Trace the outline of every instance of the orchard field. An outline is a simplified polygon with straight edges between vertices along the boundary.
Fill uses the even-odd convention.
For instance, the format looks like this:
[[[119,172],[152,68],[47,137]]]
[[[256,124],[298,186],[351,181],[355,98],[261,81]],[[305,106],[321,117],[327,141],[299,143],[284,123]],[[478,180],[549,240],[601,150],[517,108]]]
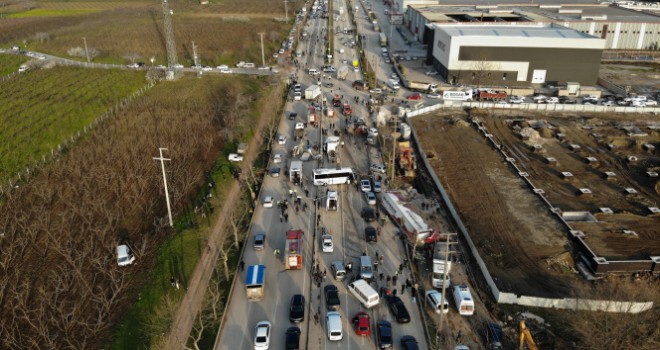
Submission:
[[[19,171],[40,160],[73,135],[81,131],[103,113],[123,99],[145,85],[144,73],[131,71],[113,70],[95,70],[66,67],[57,67],[51,69],[29,70],[10,79],[0,82],[0,139],[4,140],[0,145],[0,180],[3,184]],[[16,65],[16,58],[21,56],[1,55],[0,60],[0,67]]]
[[[27,57],[16,55],[0,55],[0,77],[3,77],[12,73],[17,72],[17,71],[21,64],[27,61]]]

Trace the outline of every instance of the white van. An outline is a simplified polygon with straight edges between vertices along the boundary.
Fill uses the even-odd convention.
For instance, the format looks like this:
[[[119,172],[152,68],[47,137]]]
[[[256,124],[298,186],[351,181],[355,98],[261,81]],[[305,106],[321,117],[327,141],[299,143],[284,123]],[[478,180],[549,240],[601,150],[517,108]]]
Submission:
[[[436,314],[442,313],[447,314],[449,311],[449,304],[447,300],[447,294],[445,297],[444,303],[442,303],[442,294],[435,290],[430,290],[426,292],[426,299],[427,303]]]
[[[251,69],[256,67],[254,63],[245,63],[243,66],[243,68]]]
[[[474,314],[474,302],[471,295],[468,285],[457,285],[453,287],[453,294],[457,309],[460,315],[470,316]]]
[[[333,341],[341,341],[343,338],[342,322],[340,313],[336,311],[332,311],[327,313],[326,318],[326,322],[327,334],[328,340]]]
[[[379,304],[379,296],[377,292],[364,280],[360,279],[353,282],[348,285],[348,289],[360,302],[364,307],[369,308]]]
[[[309,74],[313,76],[318,75],[321,73],[316,69],[312,68],[311,67],[308,71]]]
[[[116,247],[117,258],[119,267],[120,266],[126,266],[132,264],[135,260],[135,258],[129,247],[126,245],[120,245]]]
[[[361,256],[360,259],[360,278],[369,281],[374,278],[373,277],[373,268],[370,256]]]

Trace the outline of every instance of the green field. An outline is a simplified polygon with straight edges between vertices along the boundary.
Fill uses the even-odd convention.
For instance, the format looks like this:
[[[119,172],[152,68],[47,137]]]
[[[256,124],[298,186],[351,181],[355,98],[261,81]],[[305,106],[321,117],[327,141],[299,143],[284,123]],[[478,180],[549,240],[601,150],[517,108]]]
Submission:
[[[76,68],[58,67],[53,69],[33,70],[23,73],[17,77],[0,83],[0,140],[4,141],[0,145],[0,182],[5,182],[55,148],[85,127],[119,101],[145,85],[144,74],[139,72],[114,70],[99,70]],[[3,55],[0,67],[15,65],[12,58],[7,64]]]
[[[40,17],[52,17],[69,16],[84,15],[92,13],[101,11],[102,10],[90,9],[82,9],[62,10],[40,9],[34,9],[27,11],[14,13],[6,15],[6,18],[17,18]]]
[[[20,55],[0,55],[0,77],[4,76],[17,71],[21,64],[27,61],[27,57]]]

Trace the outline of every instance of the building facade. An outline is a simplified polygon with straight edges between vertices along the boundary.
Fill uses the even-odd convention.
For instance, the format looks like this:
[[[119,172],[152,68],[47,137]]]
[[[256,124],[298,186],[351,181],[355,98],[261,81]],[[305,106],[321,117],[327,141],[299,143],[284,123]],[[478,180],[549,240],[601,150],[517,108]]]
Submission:
[[[558,25],[530,24],[514,24],[507,23],[474,25],[458,24],[428,24],[432,45],[428,45],[428,60],[449,83],[475,85],[525,86],[531,84],[578,82],[583,85],[592,85],[596,83],[602,52],[605,46],[605,40]]]

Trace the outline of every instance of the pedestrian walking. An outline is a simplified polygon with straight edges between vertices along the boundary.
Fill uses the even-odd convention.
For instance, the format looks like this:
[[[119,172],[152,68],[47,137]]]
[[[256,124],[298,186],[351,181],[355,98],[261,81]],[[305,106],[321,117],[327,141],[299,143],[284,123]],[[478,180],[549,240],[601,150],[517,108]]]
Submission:
[[[387,286],[388,284],[389,286],[390,280],[391,282],[391,277],[388,275],[386,279]]]
[[[279,249],[275,249],[274,251],[274,255],[277,256],[279,256],[280,252],[280,251]]]
[[[381,273],[379,273],[379,280],[382,281],[384,277],[384,275],[381,271]]]
[[[456,337],[455,341],[458,342],[459,342],[462,336],[462,334],[461,330],[459,330]]]
[[[392,290],[392,294],[395,298],[397,295],[397,290],[395,286],[394,289]]]
[[[378,264],[379,266],[378,262],[374,262],[374,272],[378,272]]]
[[[393,284],[396,285],[398,278],[396,274],[396,271],[395,274],[392,278]]]
[[[379,227],[381,226],[377,227],[377,234],[380,238],[381,232],[381,227]]]
[[[280,221],[282,224],[283,220],[283,216],[284,215],[280,214]],[[283,210],[282,211],[283,213]]]
[[[380,257],[380,263],[383,264],[384,262],[384,257],[382,254]]]
[[[412,284],[409,278],[406,278],[406,286],[409,288],[413,287],[412,286]]]
[[[399,268],[398,273],[402,273],[404,266],[404,265],[402,262],[399,266]]]
[[[243,271],[244,269],[245,263],[242,259],[240,262],[240,270]]]
[[[379,260],[379,253],[380,252],[376,251],[375,256],[376,256],[376,260]]]
[[[401,285],[401,295],[403,295],[404,294],[406,289],[406,286],[403,282]]]
[[[285,222],[288,222],[288,213],[285,213],[284,216]]]
[[[299,209],[300,211],[299,205],[296,205],[295,212],[296,210],[296,215],[300,214],[299,213]]]
[[[319,322],[319,316],[317,312],[316,314],[315,312],[314,317],[315,324],[318,324]]]

